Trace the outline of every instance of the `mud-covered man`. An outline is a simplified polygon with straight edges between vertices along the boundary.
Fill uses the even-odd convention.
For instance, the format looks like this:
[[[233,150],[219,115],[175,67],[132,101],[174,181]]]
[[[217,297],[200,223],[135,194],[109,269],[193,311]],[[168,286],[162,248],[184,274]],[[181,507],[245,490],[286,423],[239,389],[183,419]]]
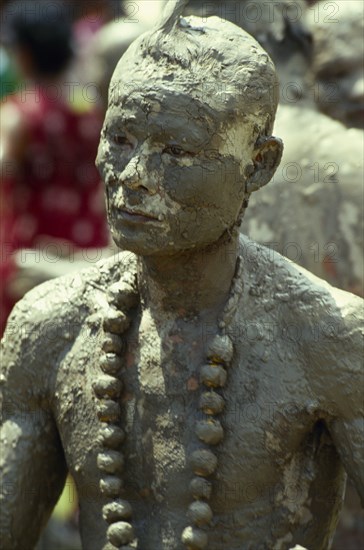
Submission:
[[[80,501],[80,528],[83,547],[88,550],[104,548],[241,550],[304,547],[319,549],[328,548],[340,510],[347,472],[363,490],[361,412],[359,298],[335,289],[281,257],[239,235],[238,227],[250,194],[270,180],[281,158],[282,143],[271,135],[276,105],[276,77],[270,58],[250,36],[236,26],[215,19],[179,18],[185,2],[172,2],[159,28],[137,40],[122,58],[114,74],[97,163],[106,185],[109,220],[115,242],[124,252],[76,275],[49,282],[30,293],[16,308],[8,324],[3,354],[4,417],[1,460],[4,487],[1,532],[4,549],[32,548],[61,491],[68,469],[75,479]],[[215,84],[206,93],[206,82],[224,85],[224,95]]]

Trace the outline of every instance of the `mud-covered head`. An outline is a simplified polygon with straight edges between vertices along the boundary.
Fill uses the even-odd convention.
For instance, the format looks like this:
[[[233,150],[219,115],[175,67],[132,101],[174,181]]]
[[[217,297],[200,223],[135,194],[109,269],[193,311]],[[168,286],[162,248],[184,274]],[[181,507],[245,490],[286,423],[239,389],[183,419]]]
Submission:
[[[110,90],[110,103],[119,103],[125,87],[132,94],[137,94],[139,90],[153,90],[158,88],[173,92],[174,97],[183,94],[188,95],[194,101],[210,107],[214,117],[224,122],[237,116],[253,117],[257,125],[257,132],[264,135],[271,131],[277,105],[278,93],[276,72],[273,63],[267,54],[251,36],[235,25],[212,16],[206,20],[196,17],[179,18],[177,9],[172,22],[168,22],[157,29],[145,34],[135,41],[120,61],[114,73]],[[177,3],[171,0],[171,4]]]
[[[213,17],[204,21],[197,17],[179,18],[183,0],[158,28],[138,38],[120,60],[111,82],[108,107],[98,157],[98,165],[107,187],[109,203],[109,219],[115,242],[140,254],[169,253],[208,245],[231,233],[240,220],[250,194],[270,180],[279,162],[282,148],[281,142],[271,136],[277,102],[277,80],[273,64],[267,54],[251,36],[236,26]],[[150,223],[122,216],[125,209],[131,214],[138,212],[151,216]]]

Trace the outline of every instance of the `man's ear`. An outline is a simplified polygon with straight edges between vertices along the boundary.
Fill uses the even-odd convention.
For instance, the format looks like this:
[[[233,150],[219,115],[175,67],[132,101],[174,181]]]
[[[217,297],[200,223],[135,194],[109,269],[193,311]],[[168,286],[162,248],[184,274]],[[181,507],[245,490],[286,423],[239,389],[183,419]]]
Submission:
[[[253,169],[246,182],[246,192],[250,193],[259,189],[268,183],[272,178],[281,160],[283,151],[283,142],[279,138],[273,137],[261,138],[257,141],[254,151],[254,155],[252,159],[253,163]]]

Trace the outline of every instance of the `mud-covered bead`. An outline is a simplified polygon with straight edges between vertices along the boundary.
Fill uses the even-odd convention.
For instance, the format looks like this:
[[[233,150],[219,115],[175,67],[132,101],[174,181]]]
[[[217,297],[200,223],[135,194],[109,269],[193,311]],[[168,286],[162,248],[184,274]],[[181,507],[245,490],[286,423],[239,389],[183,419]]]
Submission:
[[[125,433],[122,429],[117,426],[110,424],[106,424],[101,427],[99,434],[98,439],[101,444],[108,448],[115,449],[119,448],[123,442],[125,438]]]
[[[212,511],[210,507],[206,502],[200,501],[195,501],[189,506],[188,511],[188,517],[195,525],[200,527],[209,524],[213,516]]]
[[[107,473],[114,474],[122,471],[124,466],[124,459],[123,454],[119,452],[114,450],[108,450],[98,454],[97,458],[97,462],[98,468],[102,471]]]
[[[109,294],[109,301],[120,307],[129,308],[135,307],[139,300],[138,292],[136,290],[130,283],[121,281],[122,282],[115,283],[109,287],[108,296]]]
[[[225,384],[227,376],[226,370],[222,367],[218,365],[213,365],[207,364],[202,367],[200,376],[202,381],[206,386],[211,387],[223,387]]]
[[[217,464],[217,458],[211,450],[205,449],[201,449],[194,451],[190,457],[190,462],[192,469],[196,475],[204,476],[208,476],[212,474],[216,470]]]
[[[228,366],[231,362],[233,357],[233,345],[231,339],[227,336],[220,335],[216,335],[210,343],[209,343],[207,351],[207,356],[209,360],[218,364],[223,363]]]
[[[225,404],[224,399],[220,395],[213,391],[208,391],[210,392],[205,392],[201,395],[199,403],[200,408],[205,414],[212,415],[218,414],[222,412],[224,408]]]
[[[115,422],[119,420],[120,416],[120,407],[118,403],[108,399],[100,400],[97,404],[97,414],[100,421],[105,422]]]
[[[120,545],[124,545],[132,542],[134,538],[134,534],[133,529],[130,523],[121,521],[121,522],[114,523],[109,526],[107,530],[107,534],[108,540],[118,548]]]
[[[122,480],[118,477],[109,475],[111,476],[106,476],[100,480],[100,489],[102,494],[110,498],[114,498],[119,496],[123,486]]]
[[[132,514],[132,510],[131,506],[127,500],[119,499],[107,504],[103,507],[102,512],[104,520],[109,523],[113,523],[119,520],[125,520],[130,518]]]
[[[214,419],[206,419],[208,420],[203,420],[196,423],[196,434],[198,438],[207,444],[216,445],[222,441],[224,433],[223,429],[219,421]]]
[[[206,533],[200,529],[192,526],[189,526],[183,531],[181,539],[184,544],[191,550],[202,550],[206,548],[208,543],[208,538]]]
[[[120,370],[122,366],[122,361],[120,357],[114,353],[106,353],[101,356],[100,363],[101,369],[102,369],[104,373],[111,375],[116,375]]]
[[[110,309],[104,318],[103,323],[103,327],[106,332],[110,332],[116,334],[122,334],[130,325],[131,320],[122,312],[114,309]]]
[[[100,375],[92,384],[92,386],[96,395],[101,398],[106,397],[114,398],[119,396],[121,392],[122,388],[122,382],[118,379],[114,377],[104,374],[106,375]]]
[[[119,354],[122,352],[123,348],[123,341],[121,337],[118,335],[109,333],[104,336],[102,344],[102,349],[107,353],[114,353]]]
[[[204,499],[209,500],[211,496],[212,486],[210,482],[206,479],[202,477],[194,477],[190,483],[189,490],[192,497],[196,499]]]

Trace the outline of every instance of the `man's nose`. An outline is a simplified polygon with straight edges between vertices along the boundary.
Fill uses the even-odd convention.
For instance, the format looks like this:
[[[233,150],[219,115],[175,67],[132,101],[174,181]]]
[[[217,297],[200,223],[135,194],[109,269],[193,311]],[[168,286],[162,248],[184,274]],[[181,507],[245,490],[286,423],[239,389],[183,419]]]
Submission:
[[[119,183],[128,187],[131,189],[144,189],[150,194],[155,194],[157,191],[157,187],[155,179],[148,173],[147,164],[147,156],[140,151],[135,153],[129,161],[127,165],[120,175],[119,179]]]
[[[129,161],[125,168],[121,173],[119,178],[119,182],[131,188],[134,188],[139,186],[141,178],[142,166],[141,168],[139,157],[138,155],[134,155]]]

